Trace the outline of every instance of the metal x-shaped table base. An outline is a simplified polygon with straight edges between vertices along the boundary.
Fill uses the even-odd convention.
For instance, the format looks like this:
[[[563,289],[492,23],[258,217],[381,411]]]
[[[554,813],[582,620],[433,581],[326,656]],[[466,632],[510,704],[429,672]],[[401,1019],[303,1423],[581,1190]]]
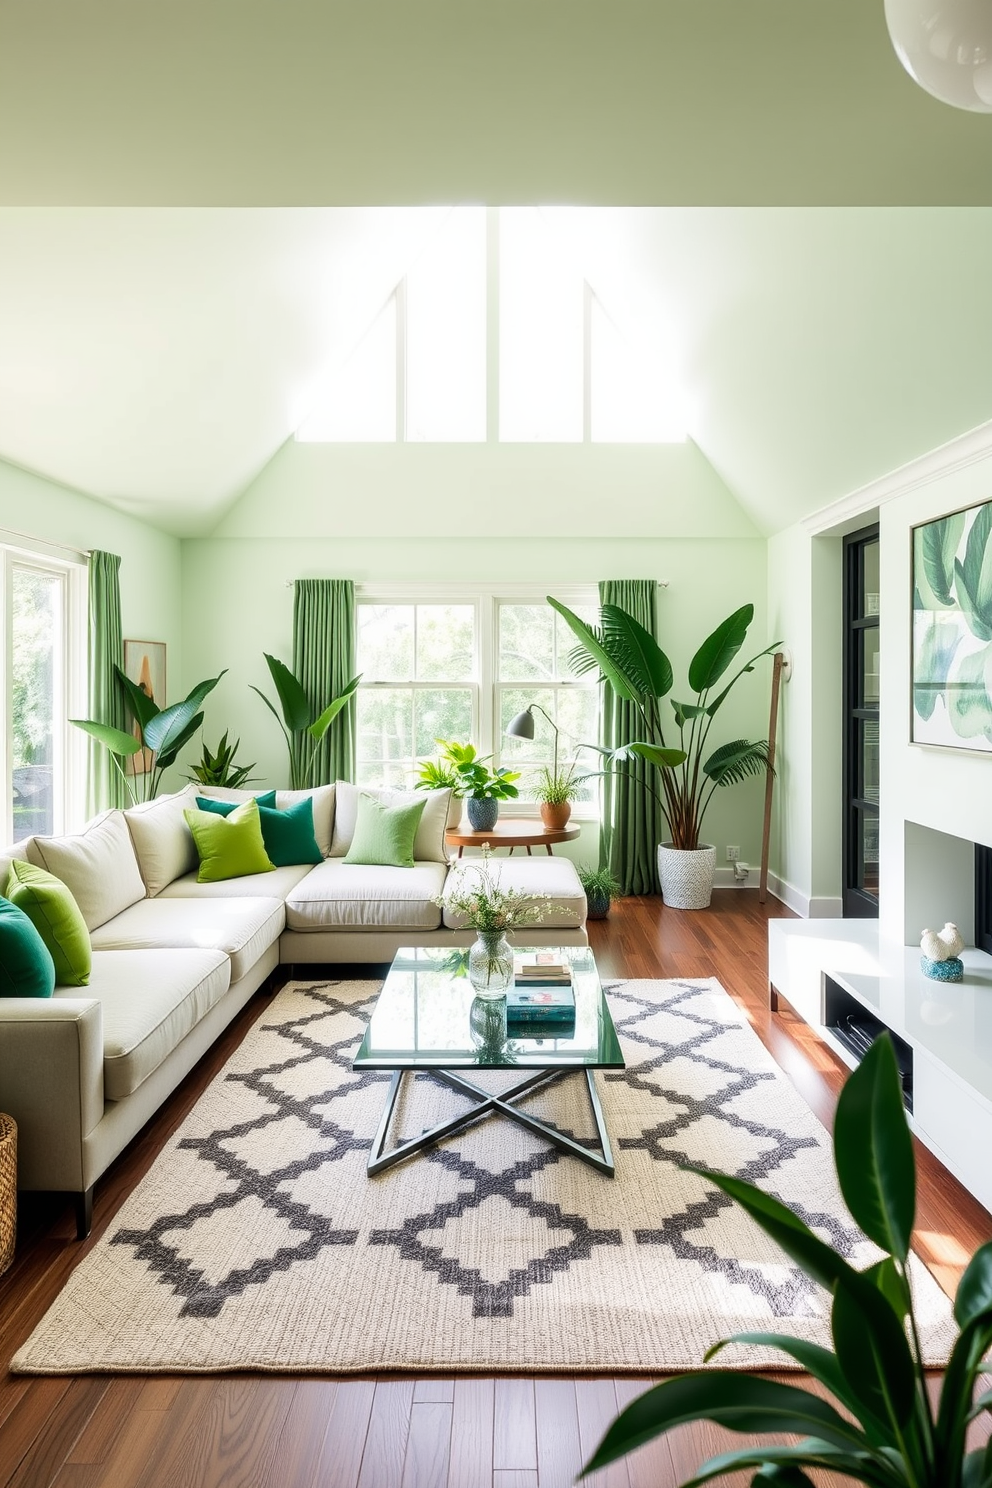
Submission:
[[[478,1103],[472,1108],[383,1153],[385,1140],[403,1077],[407,1073],[416,1076],[417,1070],[394,1070],[386,1105],[375,1137],[367,1166],[368,1175],[372,1176],[439,1142],[490,1113],[500,1113],[565,1152],[577,1158],[610,1178],[615,1174],[614,1158],[591,1068],[577,1070],[568,1067],[539,1071],[498,1095],[491,1094],[451,1070],[431,1068],[428,1072]],[[552,1125],[518,1108],[514,1102],[539,1087],[575,1073],[585,1074],[601,1155],[582,1146]]]

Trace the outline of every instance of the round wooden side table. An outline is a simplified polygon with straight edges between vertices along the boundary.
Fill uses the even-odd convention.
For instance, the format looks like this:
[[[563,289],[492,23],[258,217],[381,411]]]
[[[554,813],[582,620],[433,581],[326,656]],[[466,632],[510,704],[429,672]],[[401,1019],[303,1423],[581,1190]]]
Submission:
[[[553,855],[552,849],[554,844],[576,840],[580,835],[580,827],[571,825],[558,829],[548,829],[540,819],[500,819],[490,831],[463,830],[459,828],[448,828],[445,833],[445,846],[458,848],[458,857],[461,858],[465,847],[480,847],[487,842],[491,848],[506,847],[512,852],[515,847],[525,847],[530,857],[534,847],[545,847],[548,855]]]

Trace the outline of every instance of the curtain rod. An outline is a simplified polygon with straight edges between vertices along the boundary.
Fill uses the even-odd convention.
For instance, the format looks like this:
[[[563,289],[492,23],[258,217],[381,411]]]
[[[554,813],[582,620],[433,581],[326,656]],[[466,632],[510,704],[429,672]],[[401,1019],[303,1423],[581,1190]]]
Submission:
[[[660,580],[656,582],[657,587],[664,589],[670,588],[670,581]],[[285,588],[292,588],[297,580],[287,579],[285,582]],[[416,582],[431,582],[427,581],[419,580]],[[88,554],[83,556],[89,556]]]
[[[84,550],[68,544],[40,537],[35,534],[26,533],[5,527],[0,527],[0,534],[11,537],[21,539],[34,544],[40,544],[50,548],[55,548],[67,553],[71,553],[79,557],[88,559],[92,555],[91,550]]]

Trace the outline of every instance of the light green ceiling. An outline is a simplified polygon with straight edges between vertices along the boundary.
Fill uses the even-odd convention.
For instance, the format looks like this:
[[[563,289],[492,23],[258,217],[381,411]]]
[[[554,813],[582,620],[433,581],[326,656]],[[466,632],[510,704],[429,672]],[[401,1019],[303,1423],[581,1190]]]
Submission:
[[[636,204],[946,204],[992,202],[992,118],[953,111],[924,94],[902,71],[888,42],[879,0],[356,0],[5,0],[0,5],[0,202],[22,205],[376,205],[459,201]]]

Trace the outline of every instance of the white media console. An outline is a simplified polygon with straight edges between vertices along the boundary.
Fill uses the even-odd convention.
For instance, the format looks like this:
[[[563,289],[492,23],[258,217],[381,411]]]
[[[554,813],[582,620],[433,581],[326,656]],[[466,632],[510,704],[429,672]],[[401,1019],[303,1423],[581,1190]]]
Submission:
[[[962,952],[966,975],[961,983],[942,984],[922,975],[919,949],[880,944],[877,921],[850,920],[774,920],[769,922],[769,979],[772,1008],[779,994],[849,1066],[857,1064],[856,1044],[874,1020],[894,1034],[903,1067],[905,1096],[913,1128],[920,1139],[986,1208],[992,1209],[992,957],[972,948]],[[853,1017],[853,1031],[843,1026]]]

